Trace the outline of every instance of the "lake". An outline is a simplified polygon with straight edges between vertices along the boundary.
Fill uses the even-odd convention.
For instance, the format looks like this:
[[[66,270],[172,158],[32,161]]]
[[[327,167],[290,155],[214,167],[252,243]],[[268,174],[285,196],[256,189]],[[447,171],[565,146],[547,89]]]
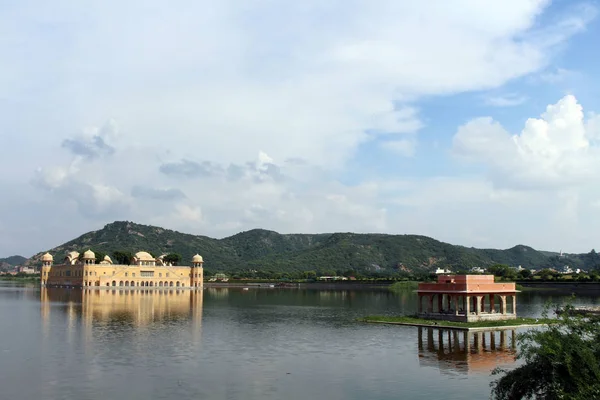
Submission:
[[[416,296],[413,292],[394,293],[386,291],[330,291],[287,289],[238,289],[208,288],[203,291],[138,291],[62,289],[44,289],[0,281],[0,399],[99,399],[308,399],[488,399],[490,394],[491,370],[497,365],[515,365],[510,335],[506,341],[498,334],[481,338],[468,338],[471,348],[465,349],[461,333],[403,326],[373,325],[356,322],[356,318],[371,314],[396,314],[416,311]],[[540,292],[519,293],[517,311],[521,316],[539,316],[546,301],[563,301],[567,296]],[[584,305],[598,304],[598,297],[580,296],[574,302]]]

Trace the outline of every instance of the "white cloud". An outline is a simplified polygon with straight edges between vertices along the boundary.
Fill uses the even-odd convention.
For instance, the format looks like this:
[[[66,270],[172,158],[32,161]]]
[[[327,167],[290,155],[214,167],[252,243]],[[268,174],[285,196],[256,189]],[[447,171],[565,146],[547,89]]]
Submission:
[[[46,120],[66,118],[78,124],[114,116],[128,133],[129,144],[146,144],[187,152],[187,158],[199,150],[213,161],[243,162],[261,150],[279,159],[299,157],[319,166],[341,166],[361,142],[370,139],[364,132],[412,132],[422,126],[410,101],[422,96],[498,87],[509,80],[539,70],[547,64],[554,47],[584,28],[590,13],[575,12],[550,28],[537,29],[536,19],[550,3],[545,0],[476,1],[464,0],[449,7],[433,1],[324,2],[313,0],[296,4],[267,2],[216,1],[184,1],[176,6],[156,1],[97,1],[80,5],[66,0],[52,3],[52,7],[25,0],[2,14],[3,37],[2,54],[11,54],[11,62],[0,66],[0,76],[10,76],[10,82],[44,82],[46,88],[38,100],[51,104]],[[27,97],[27,87],[6,83],[12,98]],[[42,36],[37,33],[36,24],[55,27]],[[25,41],[31,51],[17,51]]]
[[[527,101],[527,97],[521,95],[515,94],[508,94],[503,96],[496,96],[486,97],[485,100],[486,104],[497,107],[509,107],[516,106],[522,104]]]
[[[1,109],[0,132],[15,132],[2,148],[9,148],[4,163],[39,167],[0,172],[0,181],[8,191],[25,192],[20,182],[32,180],[42,203],[35,208],[53,213],[51,230],[70,233],[45,240],[72,235],[120,218],[219,237],[256,226],[285,232],[360,231],[421,232],[453,241],[471,240],[485,229],[482,204],[491,201],[501,205],[520,197],[509,188],[501,190],[480,179],[447,181],[436,177],[390,184],[376,180],[342,185],[338,179],[361,144],[371,140],[402,156],[414,156],[422,123],[416,103],[422,97],[498,88],[509,80],[543,70],[563,43],[586,26],[590,13],[575,11],[547,29],[538,20],[549,4],[547,0],[461,0],[450,5],[437,1],[306,1],[302,2],[182,1],[176,5],[155,1],[91,1],[84,4],[58,0],[49,4],[25,0],[0,10],[0,51],[10,62],[0,64]],[[514,166],[504,171],[496,153],[517,157],[504,128],[490,120],[477,120],[462,129],[455,150],[479,162],[483,154],[494,172],[521,182]],[[561,165],[553,155],[531,150],[544,141],[531,132],[518,142],[532,165],[549,164],[564,180],[584,176],[585,164]],[[0,216],[21,213],[22,224],[30,223],[29,209],[13,197]],[[454,234],[467,195],[468,215],[478,222]],[[113,117],[101,126],[75,130]],[[597,131],[591,117],[585,134]],[[542,174],[541,167],[530,167],[528,174]],[[569,152],[584,152],[574,141]],[[490,135],[475,135],[483,129]]]
[[[557,68],[552,70],[539,74],[538,79],[543,82],[550,83],[554,84],[562,82],[576,74],[575,72],[567,69],[561,68]]]
[[[585,121],[582,107],[573,95],[567,95],[554,105],[549,105],[540,118],[531,118],[526,121],[524,129],[517,135],[511,135],[497,122],[489,118],[477,118],[460,127],[453,140],[453,150],[456,155],[469,161],[479,163],[487,167],[495,184],[501,187],[532,188],[547,188],[551,189],[581,185],[598,176],[600,169],[600,148],[589,141],[596,133],[587,129],[595,126],[595,117],[591,120]]]
[[[403,157],[413,157],[416,152],[417,142],[415,138],[411,138],[409,139],[403,139],[390,141],[386,141],[381,143],[381,147]]]

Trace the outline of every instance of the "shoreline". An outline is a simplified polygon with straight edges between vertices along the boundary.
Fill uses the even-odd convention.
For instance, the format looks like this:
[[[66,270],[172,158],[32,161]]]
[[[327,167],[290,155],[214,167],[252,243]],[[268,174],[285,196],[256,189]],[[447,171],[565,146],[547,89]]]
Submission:
[[[369,316],[357,319],[361,322],[376,324],[397,325],[423,327],[469,331],[482,331],[514,329],[528,327],[534,327],[545,326],[556,321],[551,319],[518,318],[509,320],[495,321],[460,322],[437,320],[432,320],[405,315],[403,316],[388,317],[384,316]]]

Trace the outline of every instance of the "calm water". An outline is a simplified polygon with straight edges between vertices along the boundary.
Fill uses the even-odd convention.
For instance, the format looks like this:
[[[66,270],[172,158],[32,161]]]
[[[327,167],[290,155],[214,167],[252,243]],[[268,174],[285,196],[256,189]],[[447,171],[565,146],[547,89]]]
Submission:
[[[506,341],[498,335],[466,339],[471,343],[470,350],[465,350],[463,334],[411,327],[371,325],[354,322],[355,318],[370,314],[390,314],[415,311],[416,299],[413,293],[394,294],[384,291],[317,291],[262,289],[207,289],[199,293],[188,292],[89,291],[27,287],[0,282],[0,398],[5,399],[283,399],[466,399],[485,399],[489,397],[490,370],[497,364],[514,365],[509,335]],[[525,316],[538,316],[547,300],[560,300],[561,296],[538,293],[523,293],[519,296],[518,313]],[[578,297],[579,304],[598,304],[598,297]]]

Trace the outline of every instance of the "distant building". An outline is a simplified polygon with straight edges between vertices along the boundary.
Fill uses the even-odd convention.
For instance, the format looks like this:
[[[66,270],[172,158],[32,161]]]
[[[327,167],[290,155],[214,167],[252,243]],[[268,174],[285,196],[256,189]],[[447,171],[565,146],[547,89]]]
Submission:
[[[208,280],[211,282],[219,281],[220,282],[228,282],[229,278],[228,276],[222,273],[218,273]]]
[[[36,272],[36,270],[35,269],[30,267],[21,266],[17,268],[17,270],[19,273],[30,274],[35,274]]]
[[[165,255],[155,258],[147,252],[139,252],[134,255],[131,265],[115,265],[109,256],[105,256],[101,263],[96,263],[96,255],[90,249],[81,256],[75,251],[68,253],[61,264],[53,264],[53,256],[47,253],[42,256],[41,286],[107,287],[159,287],[203,288],[203,257],[197,254],[193,257],[191,266],[174,266],[164,260]]]
[[[344,280],[348,280],[348,278],[343,276],[321,276],[317,278],[317,280],[324,281],[331,281]]]
[[[435,272],[437,274],[449,274],[452,272],[448,269],[437,268]]]
[[[476,273],[485,273],[485,270],[483,268],[479,267],[473,267],[471,270],[471,272]]]
[[[516,286],[514,282],[506,283],[494,283],[494,275],[440,275],[436,283],[426,282],[419,283],[417,292],[418,296],[418,312],[420,317],[431,319],[470,322],[476,321],[507,320],[516,318]]]

